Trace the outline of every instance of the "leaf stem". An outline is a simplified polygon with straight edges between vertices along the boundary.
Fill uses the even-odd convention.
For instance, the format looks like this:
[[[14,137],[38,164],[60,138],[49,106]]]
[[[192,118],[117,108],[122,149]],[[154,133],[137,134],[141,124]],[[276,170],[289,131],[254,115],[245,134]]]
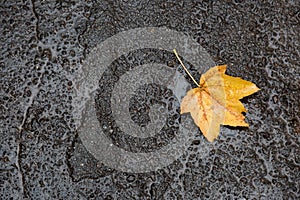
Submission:
[[[176,49],[173,49],[173,51],[175,55],[184,69],[186,72],[197,86],[200,87],[200,86],[193,77],[185,66],[180,58],[177,53]]]

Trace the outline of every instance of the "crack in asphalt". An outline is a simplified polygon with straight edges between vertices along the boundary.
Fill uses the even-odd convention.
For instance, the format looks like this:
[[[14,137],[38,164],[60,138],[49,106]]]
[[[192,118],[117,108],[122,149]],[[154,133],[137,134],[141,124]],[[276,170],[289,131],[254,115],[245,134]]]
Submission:
[[[31,4],[32,12],[36,19],[35,28],[35,36],[37,41],[39,41],[39,18],[37,13],[36,10],[34,2],[34,0],[31,0],[30,2]]]
[[[16,154],[17,153],[16,159],[16,163],[15,163],[18,173],[18,174],[20,181],[20,188],[22,196],[24,196],[24,177],[22,171],[20,162],[21,146],[21,133],[19,133],[19,138],[17,138],[17,141],[16,141],[18,145],[17,146]]]
[[[16,151],[17,155],[16,158],[16,162],[15,164],[18,171],[18,175],[20,179],[20,187],[21,193],[24,197],[25,193],[25,186],[24,176],[22,172],[20,155],[21,155],[22,134],[22,133],[24,125],[28,116],[28,112],[30,107],[33,105],[35,97],[37,96],[40,90],[41,82],[45,72],[44,66],[40,68],[39,66],[36,66],[37,71],[39,69],[40,69],[41,75],[39,76],[37,84],[30,89],[30,90],[32,93],[32,94],[29,99],[29,101],[27,105],[23,114],[23,118],[21,124],[17,127],[18,131],[18,135],[16,141],[17,145],[17,149]]]
[[[22,139],[22,135],[23,127],[27,118],[29,109],[32,105],[36,96],[37,96],[40,90],[41,80],[43,76],[45,71],[43,66],[41,69],[41,74],[38,80],[38,81],[37,85],[33,86],[30,91],[32,92],[32,94],[27,105],[23,114],[23,116],[21,124],[17,127],[18,131],[18,135],[16,139],[17,146],[16,153],[17,154],[16,158],[15,167],[16,165],[18,175],[20,180],[19,183],[20,188],[20,192],[23,197],[25,196],[25,185],[24,176],[22,171],[21,162],[20,156],[22,152],[21,149]],[[35,9],[35,5],[33,0],[30,1],[31,4],[32,12],[36,19],[35,28],[35,34],[36,42],[39,41],[39,24],[39,20],[38,15]],[[36,66],[36,70],[40,68],[39,66]]]

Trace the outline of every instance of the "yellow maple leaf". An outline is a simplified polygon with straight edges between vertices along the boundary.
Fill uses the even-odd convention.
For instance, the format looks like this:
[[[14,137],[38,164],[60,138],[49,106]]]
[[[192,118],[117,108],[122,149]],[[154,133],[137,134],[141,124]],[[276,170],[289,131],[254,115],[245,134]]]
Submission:
[[[190,112],[194,121],[208,141],[212,142],[216,138],[218,137],[220,130],[220,125],[241,126],[247,127],[249,126],[244,120],[245,117],[242,113],[247,111],[240,101],[243,97],[250,95],[258,91],[259,89],[255,84],[237,77],[233,77],[225,74],[226,69],[226,65],[216,66],[210,69],[201,76],[199,85],[194,79],[188,71],[180,59],[175,49],[174,48],[174,53],[186,71],[196,84],[198,87],[188,91],[186,96],[183,99],[181,103],[181,114]]]

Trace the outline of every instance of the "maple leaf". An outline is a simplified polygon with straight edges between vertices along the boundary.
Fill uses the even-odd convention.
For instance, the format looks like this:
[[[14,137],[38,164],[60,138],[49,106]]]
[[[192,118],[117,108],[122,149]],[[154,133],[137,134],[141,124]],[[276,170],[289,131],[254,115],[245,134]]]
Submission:
[[[208,141],[211,142],[218,137],[220,130],[220,125],[241,126],[248,127],[249,125],[244,121],[245,117],[242,113],[247,111],[240,101],[243,97],[250,95],[258,91],[259,89],[255,84],[237,77],[233,77],[225,74],[226,69],[226,65],[216,66],[210,69],[201,76],[199,85],[194,79],[188,71],[180,59],[175,49],[173,50],[177,58],[186,71],[198,87],[188,91],[181,103],[181,114],[186,113],[190,113],[194,121]]]

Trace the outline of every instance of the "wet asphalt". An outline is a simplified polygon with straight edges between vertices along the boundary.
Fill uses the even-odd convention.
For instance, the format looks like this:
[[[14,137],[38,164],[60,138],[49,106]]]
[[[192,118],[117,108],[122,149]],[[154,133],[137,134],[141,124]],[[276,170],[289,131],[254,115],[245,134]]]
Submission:
[[[300,199],[300,193],[300,101],[300,69],[299,64],[300,50],[300,1],[271,1],[255,2],[235,1],[211,1],[207,2],[189,1],[93,1],[1,1],[0,40],[1,44],[0,65],[0,199],[191,199]],[[225,64],[229,66],[227,73],[233,76],[239,76],[256,84],[261,90],[257,93],[241,100],[247,109],[246,121],[250,124],[250,128],[240,128],[222,127],[220,136],[206,155],[202,156],[200,141],[205,140],[199,129],[185,154],[168,166],[148,173],[127,173],[107,167],[86,149],[78,135],[78,129],[73,117],[74,106],[71,102],[75,95],[75,76],[84,68],[83,63],[93,48],[110,37],[120,32],[140,27],[164,27],[184,33],[194,38],[210,55],[216,64]],[[145,93],[145,88],[140,88],[136,96],[130,100],[132,119],[141,126],[146,126],[149,121],[148,104],[162,101],[156,97],[138,98],[139,94]],[[168,65],[174,65],[174,56],[154,49],[143,49],[133,54],[136,64],[156,61],[162,62]],[[138,146],[130,145],[132,140],[117,133],[110,135],[113,141],[129,151],[138,152],[144,150]],[[158,135],[162,141],[151,144],[151,140],[147,141],[151,147],[151,151],[167,144],[174,135],[172,131],[166,136]],[[154,85],[150,85],[157,95],[166,94],[168,98],[173,95]],[[174,103],[173,125],[179,122],[178,103]],[[114,120],[98,113],[98,120],[114,121]],[[101,99],[95,101],[101,106]],[[115,79],[108,79],[113,84]],[[122,64],[121,60],[114,65]]]

